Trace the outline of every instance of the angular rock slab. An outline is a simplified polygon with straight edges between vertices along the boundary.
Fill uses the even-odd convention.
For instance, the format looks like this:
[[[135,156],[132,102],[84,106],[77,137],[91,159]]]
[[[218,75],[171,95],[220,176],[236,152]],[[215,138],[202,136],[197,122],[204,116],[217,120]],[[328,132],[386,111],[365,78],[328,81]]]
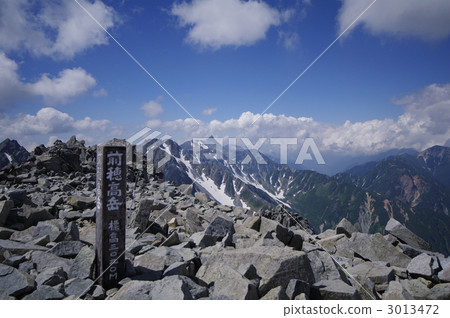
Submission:
[[[392,268],[369,262],[365,262],[357,265],[348,269],[348,273],[351,275],[361,283],[365,282],[368,279],[375,284],[387,284],[391,281],[395,279],[395,274]]]
[[[396,281],[390,281],[389,284],[388,288],[384,294],[383,295],[383,299],[386,300],[412,300],[414,299],[412,295],[404,288],[400,282]]]
[[[264,295],[270,290],[278,286],[286,287],[291,279],[297,279],[305,281],[311,284],[314,282],[314,275],[311,268],[310,263],[304,252],[292,250],[291,248],[283,248],[275,246],[270,247],[266,246],[254,246],[256,247],[232,250],[224,250],[211,255],[207,261],[202,265],[197,273],[197,277],[204,277],[208,271],[221,266],[225,264],[237,271],[242,265],[251,264],[256,268],[258,277],[261,277],[259,288],[259,294]]]
[[[225,264],[218,266],[210,266],[208,272],[203,272],[196,277],[209,284],[213,284],[211,296],[214,297],[224,297],[235,300],[254,300],[258,298],[257,286],[251,281],[242,275],[236,270]]]
[[[171,276],[155,282],[141,281],[130,281],[123,285],[112,298],[115,300],[189,300],[193,299],[188,287],[186,281],[176,276]]]
[[[411,259],[389,243],[380,233],[373,234],[373,235],[362,233],[353,233],[348,243],[348,248],[365,259],[372,261],[380,261],[389,263],[393,266],[396,266],[406,268],[411,260]]]
[[[350,238],[353,233],[358,232],[358,231],[354,225],[345,218],[344,218],[337,224],[336,229],[336,234],[344,234],[348,237]]]
[[[15,297],[19,297],[34,290],[35,288],[35,282],[33,278],[28,274],[14,268],[6,265],[0,264],[0,290],[6,294]]]
[[[407,271],[411,276],[415,278],[418,277],[424,277],[430,279],[434,273],[434,271],[432,267],[435,260],[430,256],[424,253],[413,258],[407,267]]]
[[[65,296],[54,288],[50,286],[44,285],[40,286],[38,286],[37,289],[30,294],[24,297],[23,300],[60,300],[64,298]]]
[[[325,280],[316,283],[312,285],[311,290],[311,299],[337,300],[357,300],[361,299],[359,292],[353,287],[348,285],[340,280]]]
[[[405,243],[411,246],[419,249],[430,250],[430,245],[424,240],[415,234],[395,219],[391,218],[386,225],[385,230]]]

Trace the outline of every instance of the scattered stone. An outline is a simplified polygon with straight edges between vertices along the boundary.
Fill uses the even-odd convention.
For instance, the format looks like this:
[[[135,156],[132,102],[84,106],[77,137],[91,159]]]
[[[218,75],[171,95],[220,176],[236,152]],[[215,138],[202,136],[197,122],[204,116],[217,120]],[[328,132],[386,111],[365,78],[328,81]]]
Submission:
[[[234,224],[232,221],[222,218],[224,217],[217,216],[212,222],[206,229],[203,236],[199,242],[198,246],[202,247],[213,246],[216,242],[220,241],[228,235],[226,234],[231,234],[231,235],[235,233]]]
[[[40,251],[33,251],[31,254],[31,261],[34,265],[34,266],[38,273],[42,272],[49,268],[62,267],[65,272],[69,273],[73,261],[65,258],[59,257],[53,254]]]
[[[83,243],[79,241],[63,241],[58,243],[55,246],[49,250],[49,253],[52,253],[60,257],[70,258],[74,258],[79,253],[83,246]]]
[[[327,251],[333,253],[335,252],[336,248],[336,243],[340,240],[347,236],[344,234],[336,234],[338,235],[329,236],[325,238],[318,241],[317,240],[317,244]]]
[[[288,300],[290,299],[286,294],[285,290],[280,286],[279,286],[272,289],[268,292],[261,298],[259,299],[264,300]]]
[[[48,249],[44,247],[27,243],[21,243],[13,241],[7,240],[0,240],[0,256],[5,251],[7,251],[13,254],[23,255],[24,254],[30,251],[47,251]]]
[[[395,219],[391,218],[386,225],[385,230],[391,234],[396,237],[401,241],[415,248],[427,250],[431,250],[429,244],[421,238],[419,237]]]
[[[407,267],[407,271],[413,278],[422,277],[429,279],[431,279],[434,272],[432,268],[433,262],[434,264],[434,259],[430,256],[424,253],[413,258]]]
[[[242,275],[236,270],[226,264],[222,264],[222,266],[210,267],[208,271],[200,274],[198,278],[209,284],[214,284],[213,290],[211,296],[216,297],[226,297],[230,299],[247,300],[258,299],[258,295],[257,286],[250,280]]]
[[[364,259],[372,261],[380,261],[387,262],[394,266],[403,267],[407,267],[411,259],[385,240],[382,235],[378,233],[371,235],[363,233],[353,233],[349,241],[349,248],[355,253]]]
[[[383,299],[386,300],[412,300],[414,299],[408,291],[404,288],[400,282],[396,281],[390,281],[389,284],[387,291],[383,294]]]
[[[247,228],[257,231],[261,230],[260,229],[261,221],[261,217],[259,216],[253,216],[246,218],[242,225]]]
[[[175,230],[166,240],[162,242],[160,246],[171,246],[176,245],[182,242],[180,240],[178,234]]]
[[[345,234],[349,239],[353,233],[358,232],[358,231],[354,225],[345,218],[344,218],[337,224],[336,229],[336,234]]]
[[[6,240],[10,239],[10,238],[16,231],[14,230],[2,227],[0,227],[0,240]]]
[[[67,280],[68,276],[66,272],[64,271],[62,267],[56,267],[52,268],[48,268],[43,271],[37,275],[36,280],[37,285],[42,285],[55,286],[59,284],[63,283]]]
[[[202,192],[196,192],[195,194],[195,198],[201,202],[204,203],[208,203],[206,202],[210,201],[210,199],[207,194],[206,194]]]
[[[88,279],[73,278],[66,281],[65,280],[64,287],[65,292],[68,296],[72,295],[80,298],[83,297],[94,289],[94,283],[92,280]]]
[[[11,200],[8,200],[4,201],[0,201],[0,226],[3,226],[5,223],[8,217],[10,211],[14,206],[14,202]]]
[[[450,282],[450,262],[447,262],[447,263],[443,265],[443,270],[438,273],[438,277],[441,282]]]
[[[339,280],[325,280],[313,284],[311,288],[311,295],[314,299],[335,300],[356,300],[361,299],[359,292],[353,287],[344,283],[343,281]]]
[[[25,205],[23,209],[23,215],[25,219],[24,223],[24,227],[27,228],[35,225],[42,221],[45,221],[54,219],[54,217],[50,212],[51,208],[47,207],[36,207],[38,208],[27,206],[29,205]]]
[[[23,300],[60,300],[65,298],[65,296],[57,290],[50,286],[42,285],[37,287],[37,289],[30,294],[24,297]]]
[[[192,300],[193,298],[189,290],[188,285],[185,281],[178,276],[168,276],[159,281],[153,282],[152,287],[150,294],[151,299],[156,300]]]
[[[287,295],[289,299],[294,300],[298,295],[303,294],[307,295],[309,298],[310,292],[310,284],[306,282],[297,279],[293,279],[289,281],[289,283],[286,288],[286,295]]]
[[[395,279],[394,269],[384,266],[369,262],[364,262],[348,269],[347,272],[353,277],[357,279],[360,283],[364,282],[368,279],[375,284],[387,284],[391,281]]]
[[[33,278],[28,274],[14,268],[6,265],[0,264],[0,290],[4,292],[7,296],[18,297],[22,296],[25,294],[29,293],[35,289],[35,282]]]
[[[69,272],[69,278],[81,278],[79,279],[91,278],[91,280],[94,276],[95,264],[95,252],[93,248],[88,246],[83,246],[75,258]]]
[[[67,204],[71,206],[76,210],[84,210],[91,209],[95,207],[95,197],[72,196],[71,196],[67,199],[66,204]]]
[[[261,278],[259,289],[260,294],[264,295],[271,289],[280,286],[286,287],[291,279],[297,279],[305,281],[309,283],[313,283],[314,276],[308,259],[305,253],[287,248],[260,246],[235,250],[226,250],[213,254],[200,268],[195,277],[202,279],[210,271],[216,270],[225,264],[230,267],[236,270],[243,264],[253,264],[257,270],[257,273]]]

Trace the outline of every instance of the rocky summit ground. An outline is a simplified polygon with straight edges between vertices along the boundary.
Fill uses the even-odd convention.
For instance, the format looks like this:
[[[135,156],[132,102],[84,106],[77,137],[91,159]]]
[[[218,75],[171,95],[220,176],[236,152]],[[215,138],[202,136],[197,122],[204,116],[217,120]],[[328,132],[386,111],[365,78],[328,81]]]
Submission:
[[[95,169],[96,149],[72,138],[66,143],[58,141],[51,147],[38,146],[26,162],[20,165],[8,164],[0,173],[0,299],[268,299],[339,299],[450,299],[450,258],[429,250],[428,244],[393,218],[386,225],[386,235],[361,233],[344,218],[336,227],[315,235],[306,221],[298,216],[292,216],[281,207],[268,211],[251,211],[243,208],[219,205],[202,192],[192,193],[192,185],[175,186],[162,180],[145,181],[130,170],[128,184],[128,207],[131,211],[127,231],[126,276],[117,288],[105,290],[97,284],[95,269]]]

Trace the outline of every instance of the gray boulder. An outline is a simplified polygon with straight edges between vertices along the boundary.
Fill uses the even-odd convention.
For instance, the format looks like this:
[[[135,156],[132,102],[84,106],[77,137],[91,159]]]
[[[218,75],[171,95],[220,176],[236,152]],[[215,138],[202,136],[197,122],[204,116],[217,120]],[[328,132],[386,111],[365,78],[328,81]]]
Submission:
[[[438,274],[438,277],[441,282],[450,282],[450,262],[448,262],[442,265],[443,267],[442,272],[441,270]]]
[[[192,295],[190,292],[188,284],[185,280],[177,276],[169,276],[161,280],[153,282],[143,281],[130,281],[123,285],[112,298],[115,300],[148,300],[189,300],[193,299]]]
[[[36,269],[38,273],[40,273],[49,268],[62,267],[65,273],[69,273],[73,262],[72,260],[59,257],[53,254],[40,251],[35,251],[31,253],[31,261]]]
[[[394,266],[402,267],[406,268],[411,260],[409,257],[404,254],[398,249],[385,240],[383,236],[378,233],[371,235],[363,233],[353,233],[349,241],[349,249],[363,258],[372,261],[380,261],[388,263]]]
[[[354,225],[345,218],[344,218],[337,224],[336,229],[336,234],[344,234],[348,237],[350,238],[353,233],[358,232],[358,231]]]
[[[64,285],[64,289],[65,293],[69,296],[75,296],[79,298],[83,297],[88,293],[94,289],[94,283],[92,280],[88,279],[73,278],[66,281],[65,281]]]
[[[410,293],[404,288],[400,282],[396,281],[390,281],[389,284],[388,288],[384,294],[383,295],[383,299],[386,300],[412,300],[414,299]]]
[[[95,207],[95,197],[87,197],[75,195],[76,196],[71,196],[67,199],[66,203],[71,206],[76,210],[84,210],[91,209]]]
[[[317,249],[307,253],[308,258],[313,272],[314,277],[314,281],[329,280],[342,280],[345,282],[349,283],[345,274],[340,266],[336,264],[336,263],[330,255],[329,253],[322,250],[317,250]]]
[[[10,211],[14,206],[14,204],[12,200],[8,200],[4,201],[0,201],[0,226],[3,226],[5,223],[8,217]]]
[[[353,287],[347,284],[340,280],[325,280],[316,283],[312,285],[311,290],[311,299],[336,300],[356,300],[361,299],[359,292]]]
[[[14,230],[2,227],[0,227],[0,240],[6,240],[10,239],[10,238],[16,231]]]
[[[19,297],[25,294],[29,293],[35,289],[35,282],[33,278],[28,274],[14,268],[6,265],[0,264],[0,290],[4,292],[7,295],[15,297]]]
[[[193,298],[186,281],[182,279],[178,276],[169,276],[153,283],[149,294],[152,300],[192,300]]]
[[[312,283],[314,282],[314,275],[311,268],[310,263],[304,252],[292,250],[291,248],[282,248],[274,246],[270,247],[266,246],[256,246],[251,248],[223,250],[213,254],[209,258],[200,268],[196,275],[198,278],[205,276],[210,269],[219,267],[224,264],[236,270],[243,264],[251,264],[257,269],[257,274],[261,279],[259,289],[259,294],[263,295],[273,288],[279,286],[286,287],[291,279],[297,279]]]
[[[15,254],[22,255],[30,251],[46,251],[49,249],[48,248],[28,243],[21,243],[9,240],[0,240],[0,255],[1,255],[6,251],[11,252],[9,253]]]
[[[297,279],[293,279],[289,281],[289,283],[286,288],[286,295],[287,295],[289,299],[294,300],[298,295],[303,294],[307,295],[308,298],[310,295],[310,284],[306,282]]]
[[[151,300],[150,291],[152,287],[152,282],[146,281],[141,281],[131,280],[123,285],[112,298],[114,300]]]
[[[261,298],[259,299],[264,300],[287,300],[291,299],[286,295],[285,289],[280,286],[278,286],[272,289],[268,292]]]
[[[63,241],[58,243],[52,248],[47,252],[52,253],[60,257],[68,258],[72,258],[76,257],[82,248],[83,247],[83,243],[79,241]]]
[[[42,221],[44,221],[51,220],[55,218],[50,212],[51,208],[49,207],[31,207],[27,205],[24,205],[23,211],[23,215],[25,219],[24,223],[24,228],[27,228],[35,225]]]
[[[236,270],[226,264],[221,264],[215,263],[215,264],[208,267],[208,271],[201,272],[197,277],[208,284],[212,284],[213,286],[211,296],[214,297],[225,297],[229,299],[240,300],[247,300],[258,299],[258,295],[257,286],[252,281],[245,277]]]
[[[94,278],[95,262],[95,252],[93,248],[88,246],[84,246],[79,252],[75,258],[69,272],[69,278],[78,278],[82,279],[87,278]]]
[[[30,294],[24,297],[23,300],[60,300],[64,298],[65,297],[63,294],[53,287],[45,285],[41,285],[43,286],[38,286],[37,289]]]
[[[133,228],[133,227],[137,227],[140,233],[144,233],[143,232],[147,227],[148,222],[150,215],[152,211],[154,200],[152,199],[142,199],[139,204],[139,205],[138,209],[133,212],[130,219],[129,226]]]
[[[409,230],[408,228],[396,220],[391,218],[386,225],[385,230],[391,234],[396,237],[401,241],[413,247],[420,249],[430,250],[430,247],[428,243]]]
[[[244,227],[257,231],[261,230],[260,229],[261,221],[261,217],[259,216],[253,216],[246,218],[242,224]]]
[[[392,268],[369,262],[364,262],[348,269],[348,273],[355,278],[361,283],[365,282],[368,279],[375,284],[387,284],[391,281],[395,279],[394,271]]]
[[[434,261],[435,261],[434,258],[424,253],[413,258],[407,267],[407,271],[413,278],[422,277],[429,279],[433,276],[434,272],[434,270],[432,269]]]
[[[235,232],[234,226],[234,222],[226,219],[218,215],[208,226],[205,231],[203,237],[199,243],[200,248],[201,247],[213,246],[216,242],[221,241],[229,234],[233,235]]]
[[[37,285],[42,285],[55,286],[59,284],[64,282],[68,277],[67,273],[64,271],[62,267],[56,267],[52,268],[48,268],[43,271],[37,275],[36,280]]]

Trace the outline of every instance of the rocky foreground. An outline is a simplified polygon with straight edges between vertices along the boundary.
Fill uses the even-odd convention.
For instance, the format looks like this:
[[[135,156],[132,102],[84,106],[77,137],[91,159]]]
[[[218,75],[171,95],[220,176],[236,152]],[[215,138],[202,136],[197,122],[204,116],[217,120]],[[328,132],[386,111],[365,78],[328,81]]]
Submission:
[[[219,205],[200,192],[194,193],[191,185],[176,187],[165,181],[152,180],[148,182],[130,172],[128,209],[131,205],[127,235],[126,276],[117,288],[105,290],[96,283],[94,242],[95,238],[95,147],[85,147],[83,143],[72,138],[66,143],[57,141],[53,147],[38,146],[27,161],[21,165],[9,164],[0,173],[0,299],[298,299],[450,299],[450,258],[431,251],[429,245],[393,218],[386,226],[386,235],[361,233],[350,223],[344,219],[333,229],[315,235],[306,221],[298,216],[293,217],[281,207],[271,211],[254,212],[243,208]]]

